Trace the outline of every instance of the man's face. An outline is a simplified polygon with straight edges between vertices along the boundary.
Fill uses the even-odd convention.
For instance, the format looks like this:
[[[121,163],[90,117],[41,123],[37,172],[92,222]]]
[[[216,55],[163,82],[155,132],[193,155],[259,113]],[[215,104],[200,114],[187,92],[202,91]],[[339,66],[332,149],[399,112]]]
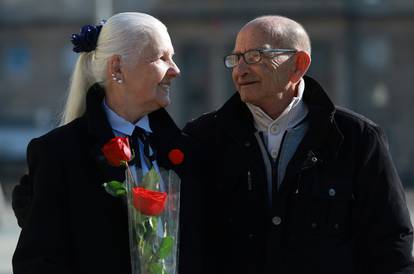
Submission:
[[[293,64],[292,54],[281,54],[271,58],[267,58],[262,54],[262,60],[258,63],[252,64],[248,64],[241,58],[238,65],[233,68],[232,76],[235,86],[241,97],[242,101],[247,102],[262,107],[270,103],[279,101],[283,96],[287,88]],[[272,48],[278,47],[271,43],[271,38],[254,26],[247,26],[240,31],[237,37],[235,46],[234,53],[244,53],[249,50],[255,49]]]
[[[143,50],[137,63],[124,71],[124,82],[128,100],[138,107],[142,107],[146,111],[150,112],[162,107],[166,107],[170,102],[169,91],[172,80],[179,75],[180,72],[173,59],[174,50],[169,36],[167,32],[163,30],[161,31],[154,31],[151,35],[151,41]]]

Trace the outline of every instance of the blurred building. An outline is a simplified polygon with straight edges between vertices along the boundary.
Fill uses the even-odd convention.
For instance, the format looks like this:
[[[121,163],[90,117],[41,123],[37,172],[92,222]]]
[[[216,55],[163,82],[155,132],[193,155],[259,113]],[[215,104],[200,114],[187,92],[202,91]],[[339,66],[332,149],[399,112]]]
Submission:
[[[99,21],[110,14],[125,11],[139,11],[149,13],[157,17],[167,25],[176,51],[176,61],[183,73],[172,88],[172,104],[168,109],[181,127],[189,120],[218,107],[234,92],[230,72],[222,65],[222,57],[231,51],[237,32],[243,24],[257,16],[267,14],[281,14],[297,20],[303,24],[310,34],[313,43],[312,62],[309,74],[319,80],[336,103],[350,108],[372,119],[384,128],[389,138],[391,151],[403,182],[407,186],[414,186],[414,171],[410,165],[414,157],[414,124],[411,119],[414,115],[414,92],[410,81],[414,74],[414,68],[411,63],[414,57],[414,0],[285,0],[273,1],[225,0],[98,0],[94,1],[78,0],[0,0],[0,83],[0,181],[11,186],[25,169],[25,152],[28,141],[55,126],[65,98],[71,72],[77,57],[71,50],[70,35],[77,32],[82,25]]]

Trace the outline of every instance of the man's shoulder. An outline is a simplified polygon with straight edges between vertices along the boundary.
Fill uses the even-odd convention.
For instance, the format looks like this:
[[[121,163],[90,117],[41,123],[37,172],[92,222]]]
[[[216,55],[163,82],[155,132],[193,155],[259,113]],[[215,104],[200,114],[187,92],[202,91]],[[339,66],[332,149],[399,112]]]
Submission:
[[[370,119],[361,114],[349,109],[344,107],[336,106],[335,116],[334,117],[336,123],[342,132],[343,133],[361,134],[373,136],[374,135],[381,138],[384,138],[384,134],[382,128],[377,124]]]
[[[361,114],[354,111],[350,109],[340,106],[335,106],[336,110],[336,117],[343,120],[351,123],[355,123],[368,125],[373,127],[377,127],[378,125],[370,119]]]
[[[201,116],[192,120],[186,124],[183,130],[188,134],[198,136],[205,135],[212,131],[217,125],[217,110],[214,111],[202,114]]]
[[[246,105],[241,101],[238,93],[235,93],[219,108],[214,111],[206,113],[195,119],[187,123],[184,129],[185,132],[194,134],[204,134],[202,135],[214,134],[217,130],[225,128],[229,125],[237,121],[242,121],[249,120],[248,113],[250,113]]]

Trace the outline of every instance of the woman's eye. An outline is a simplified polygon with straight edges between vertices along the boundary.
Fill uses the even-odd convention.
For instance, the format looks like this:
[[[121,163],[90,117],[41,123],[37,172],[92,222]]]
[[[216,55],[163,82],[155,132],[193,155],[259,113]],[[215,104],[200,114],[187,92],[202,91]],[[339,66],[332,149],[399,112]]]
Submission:
[[[167,61],[167,58],[164,56],[162,56],[158,59],[161,59],[163,61]]]

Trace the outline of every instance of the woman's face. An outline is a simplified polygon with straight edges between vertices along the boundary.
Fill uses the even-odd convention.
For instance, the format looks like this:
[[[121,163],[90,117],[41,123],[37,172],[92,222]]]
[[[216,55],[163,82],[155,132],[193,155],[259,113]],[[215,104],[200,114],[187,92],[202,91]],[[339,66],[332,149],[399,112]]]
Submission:
[[[170,102],[169,92],[172,80],[179,75],[180,71],[173,60],[174,50],[169,36],[166,30],[153,31],[150,35],[150,41],[146,47],[141,52],[137,62],[131,66],[127,65],[123,61],[122,70],[122,81],[123,105],[128,107],[127,112],[131,113],[135,110],[145,114],[167,106]]]

